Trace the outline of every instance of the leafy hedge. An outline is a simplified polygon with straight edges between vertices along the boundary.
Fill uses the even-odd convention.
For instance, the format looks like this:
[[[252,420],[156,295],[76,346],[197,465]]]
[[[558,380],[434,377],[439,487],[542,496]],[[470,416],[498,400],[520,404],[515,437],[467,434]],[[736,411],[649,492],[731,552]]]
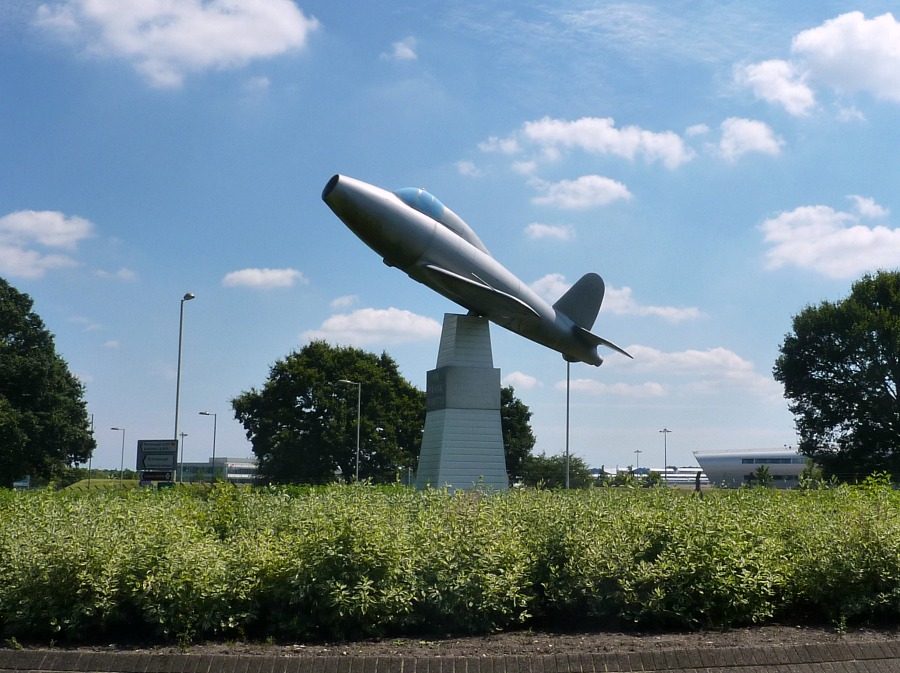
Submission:
[[[900,617],[900,494],[874,480],[863,486],[799,492],[748,490],[707,492],[703,498],[677,490],[513,491],[505,494],[417,492],[400,487],[334,486],[309,489],[248,489],[220,486],[207,491],[184,489],[73,493],[0,491],[0,633],[6,638],[71,641],[143,637],[161,640],[227,637],[301,639],[478,632],[542,624],[608,627],[728,627],[781,619],[851,621]]]

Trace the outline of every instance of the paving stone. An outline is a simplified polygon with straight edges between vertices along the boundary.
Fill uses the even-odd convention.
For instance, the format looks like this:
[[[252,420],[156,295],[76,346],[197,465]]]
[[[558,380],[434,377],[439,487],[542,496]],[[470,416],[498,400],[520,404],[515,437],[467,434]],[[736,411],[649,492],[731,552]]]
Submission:
[[[644,671],[642,660],[641,662],[641,654],[636,652],[632,652],[627,654],[626,661],[629,667],[626,671]]]
[[[580,660],[581,669],[583,673],[595,673],[593,663],[594,665],[593,658],[586,654],[577,655]],[[518,656],[516,658],[521,661],[524,657]]]
[[[53,652],[44,658],[37,670],[68,670],[75,671],[86,670],[78,667],[91,655],[77,652]]]
[[[321,673],[324,669],[324,663],[318,658],[314,659],[314,662],[321,664],[321,671],[317,671],[315,667],[309,665],[309,661],[303,657],[288,657],[285,663],[284,669],[284,673],[306,673],[311,671],[314,673]]]
[[[900,639],[882,642],[854,643],[845,642],[757,647],[652,650],[643,652],[592,654],[574,652],[529,656],[513,655],[489,657],[374,657],[226,655],[167,654],[148,652],[102,652],[54,650],[0,650],[0,673],[26,673],[41,671],[60,673],[635,673],[639,672],[670,673],[898,673],[900,669]]]
[[[42,651],[16,650],[0,650],[0,669],[9,670],[38,670],[44,659],[48,656],[46,652]]]
[[[726,666],[725,651],[720,648],[714,648],[706,651],[710,657],[707,664],[708,667],[715,667],[722,668]]]
[[[608,661],[608,671],[613,672],[622,672],[631,671],[632,667],[629,661],[628,653],[622,653],[620,654],[616,654]]]

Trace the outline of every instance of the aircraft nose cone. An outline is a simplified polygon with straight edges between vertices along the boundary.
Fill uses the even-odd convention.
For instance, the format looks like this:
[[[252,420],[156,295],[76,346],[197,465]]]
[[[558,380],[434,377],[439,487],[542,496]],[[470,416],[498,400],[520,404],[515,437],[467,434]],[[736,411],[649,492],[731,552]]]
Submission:
[[[331,178],[330,178],[322,192],[322,198],[327,204],[330,195],[338,184],[341,178],[340,174],[336,174]]]
[[[336,173],[326,184],[322,193],[322,199],[334,213],[357,233],[360,227],[369,227],[372,223],[367,215],[371,208],[373,188],[365,183]]]
[[[436,222],[406,205],[395,194],[348,176],[337,174],[329,180],[322,192],[322,198],[331,210],[366,244],[381,255],[387,264],[404,268],[421,257],[433,234]]]

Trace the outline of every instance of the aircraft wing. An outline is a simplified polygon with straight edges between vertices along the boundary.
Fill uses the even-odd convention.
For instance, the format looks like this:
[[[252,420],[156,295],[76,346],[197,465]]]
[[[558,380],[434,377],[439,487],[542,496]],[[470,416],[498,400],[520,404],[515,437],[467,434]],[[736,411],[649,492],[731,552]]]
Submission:
[[[576,325],[575,328],[575,333],[594,345],[602,345],[612,349],[632,359],[634,358],[625,350],[613,343],[605,339],[594,334],[588,330]]]
[[[485,283],[476,277],[468,278],[432,264],[428,264],[420,268],[431,279],[434,284],[444,287],[452,294],[460,298],[462,304],[468,308],[476,310],[487,317],[502,317],[539,318],[539,314],[525,302],[514,296],[496,289]]]

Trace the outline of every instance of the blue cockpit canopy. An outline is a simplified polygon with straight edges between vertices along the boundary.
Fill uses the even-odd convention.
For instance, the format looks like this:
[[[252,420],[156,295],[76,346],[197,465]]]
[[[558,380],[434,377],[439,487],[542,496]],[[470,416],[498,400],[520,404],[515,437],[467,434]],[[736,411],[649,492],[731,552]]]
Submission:
[[[430,193],[422,188],[402,188],[393,193],[408,205],[416,210],[437,221],[486,254],[490,254],[482,242],[472,229],[455,213]]]
[[[404,188],[394,192],[401,200],[411,207],[439,221],[443,212],[445,207],[440,201],[426,190],[419,188]]]

